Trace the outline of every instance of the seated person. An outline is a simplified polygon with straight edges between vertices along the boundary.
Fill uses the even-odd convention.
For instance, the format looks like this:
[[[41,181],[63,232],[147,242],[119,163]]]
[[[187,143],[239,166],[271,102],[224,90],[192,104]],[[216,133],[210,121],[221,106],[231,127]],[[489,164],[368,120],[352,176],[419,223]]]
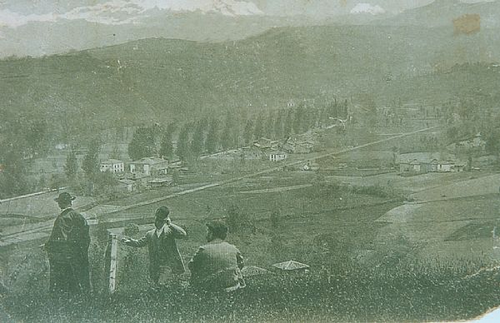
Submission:
[[[207,236],[208,244],[202,245],[188,264],[191,274],[191,284],[193,287],[207,291],[231,291],[245,287],[245,282],[241,273],[243,266],[243,258],[240,252],[235,246],[224,241],[228,232],[228,227],[221,222],[215,221],[207,224]]]

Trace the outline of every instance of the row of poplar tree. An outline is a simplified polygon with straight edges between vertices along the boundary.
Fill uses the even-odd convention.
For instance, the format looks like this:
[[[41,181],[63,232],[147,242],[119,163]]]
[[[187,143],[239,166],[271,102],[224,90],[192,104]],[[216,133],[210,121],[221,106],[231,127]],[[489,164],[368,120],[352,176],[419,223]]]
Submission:
[[[341,103],[334,101],[324,107],[318,108],[302,104],[292,108],[266,111],[256,115],[251,115],[247,112],[243,111],[237,115],[232,112],[226,112],[224,117],[205,117],[193,122],[186,122],[181,125],[174,122],[165,127],[158,124],[147,127],[141,127],[136,130],[128,148],[129,157],[133,160],[137,160],[144,157],[159,156],[166,158],[172,158],[176,156],[182,160],[199,157],[204,154],[210,154],[246,146],[261,138],[266,138],[274,140],[283,140],[291,135],[304,133],[312,129],[324,127],[332,123],[331,118],[347,118],[347,100]]]

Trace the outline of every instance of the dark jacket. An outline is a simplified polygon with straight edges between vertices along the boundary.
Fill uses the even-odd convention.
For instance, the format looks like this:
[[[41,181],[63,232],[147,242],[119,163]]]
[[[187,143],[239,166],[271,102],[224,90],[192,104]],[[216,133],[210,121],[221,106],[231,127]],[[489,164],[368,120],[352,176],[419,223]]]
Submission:
[[[156,234],[156,229],[153,229],[147,232],[146,235],[138,240],[133,239],[126,244],[135,247],[141,247],[148,246],[149,256],[149,269],[150,275],[153,280],[157,281],[160,273],[160,266],[168,266],[172,269],[173,273],[180,274],[185,273],[185,267],[176,243],[175,239],[185,238],[187,235],[185,231],[180,227],[172,223],[166,227],[159,237]]]
[[[82,215],[70,208],[67,208],[61,212],[55,220],[51,235],[45,245],[48,255],[50,263],[50,281],[51,290],[76,291],[90,291],[89,267],[88,252],[90,241],[89,227],[86,220]]]
[[[209,243],[200,247],[188,265],[191,272],[191,283],[193,286],[208,290],[221,290],[237,286],[244,287],[245,283],[241,271],[244,265],[242,256],[239,250],[233,245],[219,239],[215,239]]]
[[[68,260],[76,260],[83,257],[88,260],[88,250],[90,243],[89,227],[86,220],[82,215],[70,208],[69,208],[62,211],[56,219],[50,236],[46,244],[46,250],[51,254],[60,254],[59,256],[67,259]]]

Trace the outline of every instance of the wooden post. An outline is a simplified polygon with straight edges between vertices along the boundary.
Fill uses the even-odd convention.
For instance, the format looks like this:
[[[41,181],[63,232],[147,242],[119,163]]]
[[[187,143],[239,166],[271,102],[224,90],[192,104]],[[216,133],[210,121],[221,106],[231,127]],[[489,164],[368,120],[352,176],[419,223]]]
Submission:
[[[107,292],[110,294],[114,294],[116,287],[117,265],[117,260],[118,242],[116,234],[110,232],[108,238],[108,243],[105,260],[106,260],[105,269],[106,276],[107,280]]]

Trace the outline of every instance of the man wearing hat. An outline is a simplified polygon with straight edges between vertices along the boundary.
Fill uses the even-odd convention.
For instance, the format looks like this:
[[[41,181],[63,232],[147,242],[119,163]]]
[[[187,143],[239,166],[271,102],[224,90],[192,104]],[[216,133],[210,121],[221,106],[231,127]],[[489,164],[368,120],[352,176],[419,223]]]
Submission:
[[[241,271],[244,265],[242,256],[240,252],[234,245],[230,244],[225,241],[228,231],[228,227],[223,223],[219,221],[214,221],[207,224],[207,238],[208,244],[202,245],[188,264],[191,274],[191,285],[196,288],[207,291],[224,291],[229,292],[246,287]]]
[[[62,192],[55,200],[62,211],[55,220],[51,235],[43,247],[47,252],[50,265],[50,291],[53,293],[63,292],[70,293],[85,293],[90,292],[90,282],[89,271],[88,250],[90,243],[89,227],[85,218],[80,214],[72,209],[72,202],[75,198],[66,192]]]
[[[165,206],[161,206],[155,212],[155,228],[147,232],[144,237],[137,240],[126,237],[121,240],[127,245],[134,247],[142,247],[147,246],[149,254],[149,272],[151,280],[157,286],[160,282],[160,277],[163,281],[168,268],[170,268],[173,274],[179,275],[185,272],[185,267],[175,240],[188,237],[185,230],[178,226],[172,223],[169,215],[171,211]]]

